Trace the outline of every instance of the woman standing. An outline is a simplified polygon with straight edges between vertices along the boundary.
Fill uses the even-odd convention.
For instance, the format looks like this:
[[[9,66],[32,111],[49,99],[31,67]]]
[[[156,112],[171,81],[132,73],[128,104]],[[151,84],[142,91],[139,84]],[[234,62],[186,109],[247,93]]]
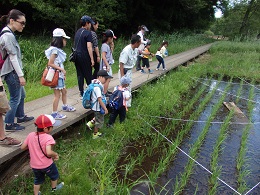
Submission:
[[[94,23],[95,24],[91,25],[92,42],[93,56],[95,64],[94,65],[94,71],[92,77],[92,79],[97,79],[97,72],[99,71],[100,67],[100,56],[98,44],[98,40],[96,32],[98,28],[99,24],[99,23],[96,18],[92,18],[92,19]]]
[[[82,97],[84,92],[84,78],[88,86],[91,82],[92,78],[92,68],[94,65],[93,53],[92,46],[92,37],[90,29],[91,28],[91,24],[95,24],[90,16],[83,15],[80,21],[81,28],[76,32],[74,40],[74,48],[76,48],[76,59],[75,64],[77,73],[78,85],[80,93],[81,98]]]
[[[22,57],[20,47],[18,41],[17,41],[14,33],[15,31],[22,32],[26,24],[25,14],[18,10],[14,9],[9,12],[8,16],[2,16],[1,21],[7,23],[7,26],[3,28],[2,32],[6,31],[0,38],[0,50],[2,55],[9,54],[1,70],[1,76],[5,81],[8,87],[10,95],[10,100],[9,105],[10,103],[11,110],[6,113],[5,120],[6,125],[5,127],[6,131],[17,131],[25,129],[25,127],[18,124],[19,123],[30,121],[34,119],[34,117],[29,117],[24,114],[24,105],[25,91],[24,87],[26,83],[22,69]],[[13,122],[16,116],[17,118],[17,122],[18,123]]]

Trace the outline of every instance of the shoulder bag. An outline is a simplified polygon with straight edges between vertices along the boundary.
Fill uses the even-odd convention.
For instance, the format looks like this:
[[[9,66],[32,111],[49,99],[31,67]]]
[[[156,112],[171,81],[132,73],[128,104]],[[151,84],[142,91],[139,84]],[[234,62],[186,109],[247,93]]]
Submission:
[[[59,70],[54,69],[50,68],[49,69],[47,65],[43,72],[41,80],[41,84],[45,86],[52,87],[56,87],[58,84],[59,74]]]

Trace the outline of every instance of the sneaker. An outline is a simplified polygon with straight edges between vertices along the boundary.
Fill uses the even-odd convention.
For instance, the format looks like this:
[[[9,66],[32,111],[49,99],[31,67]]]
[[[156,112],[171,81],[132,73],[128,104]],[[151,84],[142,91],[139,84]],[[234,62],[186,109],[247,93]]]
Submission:
[[[0,140],[0,145],[14,146],[18,146],[22,145],[22,142],[11,137],[6,137],[2,140]]]
[[[153,74],[153,70],[149,70],[149,73],[152,74]]]
[[[55,187],[57,188],[52,189],[52,192],[56,192],[54,191],[59,190],[63,188],[64,184],[64,182],[62,182]]]
[[[141,73],[147,73],[143,70],[140,70]]]
[[[98,139],[96,138],[102,137],[103,134],[99,132],[98,131],[95,135],[93,132],[93,139]]]
[[[164,71],[168,69],[164,68],[163,71],[164,69]]]
[[[154,69],[157,71],[160,69],[158,68]]]
[[[72,112],[76,111],[76,108],[72,106],[68,105],[63,105],[62,108],[63,111],[68,112]]]
[[[94,126],[95,122],[94,120],[90,120],[92,121],[88,121],[86,124],[87,128],[88,127],[91,131],[92,129],[95,125]]]
[[[34,119],[34,117],[32,116],[28,117],[26,114],[23,118],[17,118],[17,123],[21,123],[30,121]]]
[[[39,190],[38,195],[41,195],[41,192]]]
[[[61,114],[57,112],[53,113],[51,115],[54,119],[58,120],[62,120],[62,119],[66,118],[66,115]]]
[[[18,125],[20,124],[14,123],[10,125],[7,125],[6,123],[5,128],[6,132],[17,131],[21,131],[25,129],[25,127],[23,126]]]

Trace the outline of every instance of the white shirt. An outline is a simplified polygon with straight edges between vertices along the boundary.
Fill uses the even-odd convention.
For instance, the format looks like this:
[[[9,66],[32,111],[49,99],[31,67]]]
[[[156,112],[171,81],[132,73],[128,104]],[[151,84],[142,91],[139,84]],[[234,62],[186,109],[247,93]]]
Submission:
[[[100,85],[101,85],[102,91],[99,86],[95,87],[94,88],[94,89],[91,95],[91,100],[93,104],[94,102],[92,109],[92,110],[96,111],[100,111],[100,105],[98,101],[99,96],[101,98],[102,98],[102,94],[103,86],[101,82],[98,79],[94,79],[92,82],[92,83],[96,83]]]
[[[131,44],[128,45],[124,48],[120,54],[119,61],[120,62],[124,64],[124,68],[129,68],[129,69],[133,68],[136,62],[138,54],[139,54],[138,49],[136,48],[133,50],[131,46]]]

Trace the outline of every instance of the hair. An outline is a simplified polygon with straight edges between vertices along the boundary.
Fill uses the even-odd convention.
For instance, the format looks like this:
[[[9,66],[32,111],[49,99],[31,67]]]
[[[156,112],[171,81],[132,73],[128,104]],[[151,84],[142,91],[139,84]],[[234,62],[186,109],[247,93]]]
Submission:
[[[61,47],[62,49],[64,45],[63,44],[63,37],[53,37],[51,42],[51,46],[53,46],[61,49]]]
[[[141,41],[141,37],[139,35],[135,34],[133,34],[131,38],[131,44],[134,44]]]
[[[161,45],[158,49],[159,52],[164,45],[168,45],[168,41],[163,41],[163,43]]]
[[[22,12],[18,10],[14,9],[10,10],[12,11],[9,11],[8,15],[3,15],[0,19],[0,23],[1,21],[2,25],[5,25],[10,23],[10,19],[12,19],[16,21],[18,19],[22,16],[26,17],[24,16],[26,15]]]
[[[37,126],[37,132],[43,132],[44,130],[44,128],[38,128]],[[46,128],[49,130],[52,126],[50,126]]]
[[[97,19],[93,17],[92,19],[94,23],[95,24],[94,25],[92,24],[91,25],[91,31],[95,31],[94,26],[95,25],[96,25],[98,23],[99,23]]]

